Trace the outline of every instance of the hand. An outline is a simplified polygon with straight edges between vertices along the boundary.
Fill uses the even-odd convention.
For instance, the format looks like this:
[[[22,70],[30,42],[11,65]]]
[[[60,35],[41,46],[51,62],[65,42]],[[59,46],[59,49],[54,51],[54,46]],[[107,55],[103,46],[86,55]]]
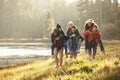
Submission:
[[[75,37],[76,35],[77,34],[73,34],[72,37]]]
[[[89,32],[90,34],[94,34],[94,32]]]
[[[56,40],[59,40],[59,37],[57,37]]]
[[[88,29],[86,32],[90,32]]]
[[[69,38],[72,38],[74,36],[69,36]]]

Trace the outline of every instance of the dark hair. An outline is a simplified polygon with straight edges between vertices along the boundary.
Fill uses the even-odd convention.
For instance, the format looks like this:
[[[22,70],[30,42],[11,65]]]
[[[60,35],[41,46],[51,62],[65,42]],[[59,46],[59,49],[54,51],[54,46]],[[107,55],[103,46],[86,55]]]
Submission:
[[[60,24],[57,24],[56,27],[57,29],[61,28]]]
[[[72,26],[72,28],[77,28],[74,26]]]
[[[89,27],[93,27],[94,25],[94,23],[91,23],[93,24]]]
[[[86,31],[87,30],[89,29],[89,28],[94,26],[94,24],[93,22],[91,26],[87,25],[89,24],[87,22],[84,27]]]

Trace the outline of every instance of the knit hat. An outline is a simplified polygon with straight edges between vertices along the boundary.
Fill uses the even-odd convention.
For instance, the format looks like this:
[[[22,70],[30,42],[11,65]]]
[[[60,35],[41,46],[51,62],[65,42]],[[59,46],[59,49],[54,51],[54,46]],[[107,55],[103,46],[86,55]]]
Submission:
[[[87,23],[92,22],[90,23],[95,23],[93,19],[89,19],[85,22]]]
[[[70,24],[74,25],[74,24],[71,20],[70,22],[69,20],[68,25]]]
[[[61,28],[61,27],[58,23],[56,26],[57,29]]]

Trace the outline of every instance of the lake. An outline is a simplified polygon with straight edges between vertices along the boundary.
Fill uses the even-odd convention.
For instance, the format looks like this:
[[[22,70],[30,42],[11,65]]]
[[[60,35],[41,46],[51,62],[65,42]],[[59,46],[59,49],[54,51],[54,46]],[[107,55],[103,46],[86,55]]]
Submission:
[[[24,62],[28,62],[40,59],[50,58],[51,54],[51,50],[50,45],[52,44],[48,43],[3,43],[5,44],[1,43],[2,45],[0,47],[0,66],[11,64],[21,63]],[[81,50],[82,52],[83,50],[83,46]]]

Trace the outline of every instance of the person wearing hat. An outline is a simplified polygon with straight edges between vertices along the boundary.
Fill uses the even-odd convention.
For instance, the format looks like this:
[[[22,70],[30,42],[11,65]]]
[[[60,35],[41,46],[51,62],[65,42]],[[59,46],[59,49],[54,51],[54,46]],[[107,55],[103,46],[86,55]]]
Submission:
[[[68,58],[67,49],[66,40],[67,42],[68,38],[65,34],[64,31],[58,23],[56,27],[61,37],[61,42],[64,42],[63,46],[64,44],[64,46],[66,58]]]
[[[67,33],[66,33],[68,37],[70,34],[73,26],[76,27],[76,32],[79,33],[79,32],[76,26],[73,25],[75,24],[71,21],[69,21],[67,25]],[[80,38],[78,40],[77,52],[79,53],[81,46],[82,40],[83,42],[83,38],[80,34],[79,36]],[[69,52],[67,53],[71,53],[70,41],[69,40],[65,43],[67,44],[67,48]]]
[[[85,34],[88,33],[90,26],[91,28],[94,24],[94,20],[90,19],[88,19],[85,23],[84,30],[84,34],[85,46],[85,52],[88,53],[89,46],[88,45],[88,35]]]
[[[97,46],[99,42],[99,37],[100,39],[101,35],[99,31],[100,30],[98,30],[96,25],[93,25],[93,26],[89,28],[88,37],[88,47],[89,45],[88,53],[91,60],[91,56],[94,60],[96,55],[97,50]],[[93,50],[93,55],[92,52],[92,48]]]
[[[63,39],[65,35],[64,32],[59,24],[58,23],[55,29],[55,30],[53,31],[58,33],[52,37],[51,35],[51,40],[53,41],[54,45],[54,50],[53,48],[54,52],[53,50],[54,54],[54,57],[57,69],[59,66],[62,66],[63,60],[63,51],[64,43],[64,39]],[[58,54],[60,54],[59,56],[59,60],[58,58]]]
[[[68,36],[69,36],[70,40],[69,38],[70,46],[71,54],[71,58],[75,57],[73,58],[76,59],[77,57],[78,44],[79,46],[78,41],[78,40],[80,36],[80,33],[78,32],[76,27],[74,26],[72,26],[71,31]]]
[[[91,51],[90,42],[92,38],[93,34],[87,34],[93,32],[92,33],[96,31],[96,34],[94,34],[95,38],[95,42],[98,44],[99,43],[101,51],[105,54],[106,54],[105,51],[101,38],[101,36],[100,32],[98,28],[98,26],[94,21],[93,19],[88,19],[85,23],[84,29],[84,33],[85,45],[85,49],[86,53],[90,53],[91,55]],[[95,48],[96,44],[94,47],[94,51],[93,51],[95,55],[96,53],[96,48],[95,50],[96,46]],[[93,57],[94,59],[94,56]],[[91,31],[91,32],[90,32],[90,31]]]
[[[54,38],[58,36],[58,30],[55,28],[52,33],[51,36],[51,44],[52,42],[51,47],[51,55],[53,59],[54,57],[54,49],[55,47]]]

